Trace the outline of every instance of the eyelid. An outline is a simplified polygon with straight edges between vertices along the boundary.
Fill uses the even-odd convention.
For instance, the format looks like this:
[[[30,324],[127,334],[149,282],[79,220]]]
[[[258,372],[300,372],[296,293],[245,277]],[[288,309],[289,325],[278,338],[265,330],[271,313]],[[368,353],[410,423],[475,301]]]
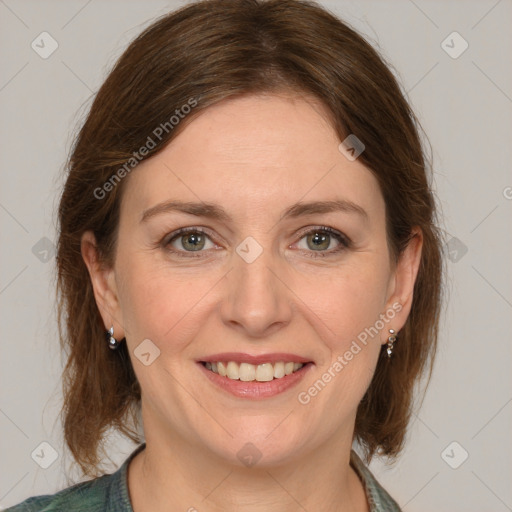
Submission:
[[[217,237],[211,233],[211,231],[207,228],[196,226],[190,226],[186,227],[180,228],[171,233],[166,235],[162,240],[159,245],[176,254],[186,254],[191,255],[204,253],[209,251],[185,251],[173,249],[168,249],[171,242],[180,237],[189,233],[199,233],[203,234],[208,237],[213,244],[219,245],[216,240]]]
[[[186,234],[190,232],[197,232],[208,235],[211,239],[212,235],[209,229],[207,228],[195,226],[190,226],[186,227],[180,228],[166,235],[163,239],[163,243],[167,244],[180,235]]]
[[[334,237],[338,240],[340,247],[326,251],[311,251],[300,249],[299,250],[309,254],[310,257],[322,257],[338,253],[352,246],[352,241],[343,233],[330,227],[318,225],[319,226],[309,226],[298,231],[295,236],[299,239],[291,245],[293,245],[301,241],[306,235],[317,232],[325,232]],[[215,240],[216,236],[213,236],[208,228],[196,226],[189,226],[180,228],[165,236],[160,244],[170,252],[181,256],[187,254],[183,257],[200,257],[202,253],[209,253],[211,249],[207,251],[185,251],[167,248],[171,242],[183,235],[191,232],[193,233],[197,232],[206,235],[214,244],[218,245]]]
[[[315,226],[311,226],[299,231],[296,236],[300,237],[299,240],[303,238],[305,235],[316,232],[322,231],[339,238],[341,243],[343,243],[346,247],[350,247],[352,243],[349,237],[348,237],[343,233],[333,228],[326,226],[320,225]]]
[[[353,244],[349,237],[335,229],[327,226],[312,226],[300,231],[297,235],[298,239],[293,245],[298,243],[307,235],[312,233],[323,232],[338,240],[338,246],[333,249],[323,251],[319,251],[303,249],[297,249],[300,253],[309,258],[316,259],[332,257],[338,256],[348,249],[352,248]]]

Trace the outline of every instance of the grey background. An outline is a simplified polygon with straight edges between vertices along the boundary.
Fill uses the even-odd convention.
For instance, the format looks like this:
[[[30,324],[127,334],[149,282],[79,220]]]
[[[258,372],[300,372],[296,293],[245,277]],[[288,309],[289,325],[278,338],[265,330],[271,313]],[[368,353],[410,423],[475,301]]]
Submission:
[[[441,327],[440,350],[434,374],[422,408],[415,413],[404,454],[391,468],[376,460],[370,467],[406,512],[439,511],[512,511],[511,473],[512,389],[511,383],[512,271],[511,215],[512,191],[510,128],[512,119],[511,0],[468,1],[384,0],[321,2],[365,34],[394,67],[434,147],[435,188],[443,211],[446,232],[450,295]],[[0,0],[1,73],[0,78],[1,181],[0,202],[1,265],[0,280],[1,341],[0,386],[0,509],[18,502],[31,495],[56,492],[79,476],[69,470],[70,460],[63,447],[59,421],[61,357],[57,347],[53,277],[54,212],[62,180],[62,167],[71,144],[72,133],[111,66],[130,40],[155,18],[185,2],[144,1],[28,1]],[[47,60],[40,57],[30,45],[45,30],[58,42],[58,48]],[[111,437],[112,461],[104,467],[111,472],[133,450],[133,444]],[[458,58],[450,57],[440,43],[456,30],[470,45]],[[50,462],[52,450],[41,443],[50,443],[58,457],[47,470],[37,465]],[[452,53],[461,49],[461,40],[450,38],[446,42]]]

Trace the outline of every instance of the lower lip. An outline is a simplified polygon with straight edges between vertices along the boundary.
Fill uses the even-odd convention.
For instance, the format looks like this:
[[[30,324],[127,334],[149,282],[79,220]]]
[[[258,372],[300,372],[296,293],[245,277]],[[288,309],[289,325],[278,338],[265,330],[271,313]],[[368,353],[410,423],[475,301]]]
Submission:
[[[248,382],[236,380],[221,376],[208,369],[201,363],[197,363],[201,370],[209,380],[222,389],[239,398],[258,399],[268,398],[283,393],[299,383],[309,371],[313,365],[312,363],[305,364],[302,368],[291,374],[278,379],[274,378],[272,381],[262,382],[254,381]]]

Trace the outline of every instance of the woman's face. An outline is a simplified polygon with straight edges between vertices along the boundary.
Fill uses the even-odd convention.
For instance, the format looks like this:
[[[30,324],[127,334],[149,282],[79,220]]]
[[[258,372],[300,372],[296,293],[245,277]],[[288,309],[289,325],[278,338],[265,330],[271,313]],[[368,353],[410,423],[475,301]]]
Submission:
[[[331,442],[351,442],[357,407],[370,382],[389,329],[400,330],[406,319],[418,259],[411,258],[395,268],[391,263],[385,228],[385,204],[375,177],[358,160],[350,161],[338,148],[340,143],[322,106],[298,96],[251,96],[225,101],[202,112],[162,152],[136,166],[125,184],[114,267],[102,274],[108,294],[94,286],[105,325],[114,324],[116,338],[125,336],[134,369],[141,386],[146,439],[155,435],[177,438],[227,461],[242,464],[246,455],[270,465],[302,457]],[[283,376],[294,362],[305,365],[293,374]]]

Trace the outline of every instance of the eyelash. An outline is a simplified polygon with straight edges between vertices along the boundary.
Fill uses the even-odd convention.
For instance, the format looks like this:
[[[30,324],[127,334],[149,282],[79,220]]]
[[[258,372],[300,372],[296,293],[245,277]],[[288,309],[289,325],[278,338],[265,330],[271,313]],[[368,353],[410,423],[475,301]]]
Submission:
[[[300,233],[298,241],[310,234],[319,233],[326,233],[335,238],[340,243],[337,248],[326,251],[319,251],[305,250],[301,249],[307,257],[315,258],[331,256],[341,252],[351,247],[351,240],[343,234],[327,226],[317,226]],[[191,227],[187,228],[181,228],[167,236],[163,240],[161,244],[165,249],[179,257],[188,258],[194,258],[201,257],[205,251],[183,251],[170,248],[170,244],[179,237],[189,233],[200,233],[206,235],[211,241],[211,237],[205,229],[197,227]]]

